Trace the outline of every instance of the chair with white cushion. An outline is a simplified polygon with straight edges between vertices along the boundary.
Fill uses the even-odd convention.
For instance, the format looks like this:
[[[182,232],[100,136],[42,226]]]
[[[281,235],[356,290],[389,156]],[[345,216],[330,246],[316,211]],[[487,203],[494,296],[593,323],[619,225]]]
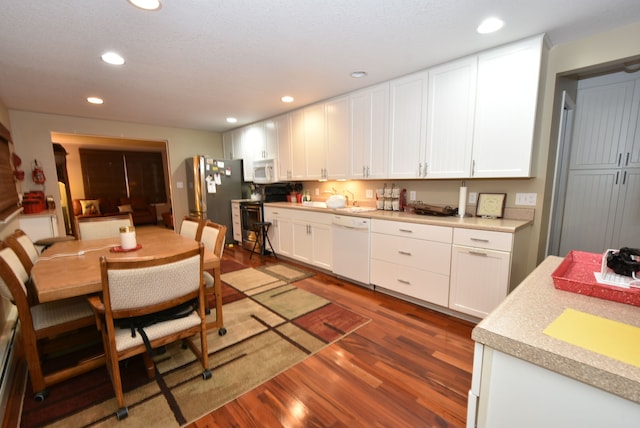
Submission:
[[[76,218],[76,229],[78,233],[78,239],[85,240],[91,240],[118,237],[120,234],[120,227],[134,226],[131,213],[117,215],[108,216]]]
[[[200,241],[204,244],[206,251],[212,251],[221,261],[225,243],[227,227],[213,222],[209,220],[206,220],[202,229]],[[214,286],[215,280],[213,275],[204,270],[203,274],[205,281],[205,290],[207,295],[215,294]],[[207,309],[209,300],[207,298]]]
[[[185,216],[182,221],[180,227],[180,235],[199,241],[201,236],[204,221],[194,217]]]
[[[75,364],[52,372],[43,373],[42,362],[48,346],[55,340],[73,339],[82,328],[95,326],[95,319],[92,311],[85,298],[75,298],[40,304],[30,305],[27,298],[27,290],[26,285],[29,280],[29,276],[14,250],[0,240],[0,295],[10,301],[16,306],[21,327],[21,336],[31,382],[35,393],[35,399],[42,402],[48,394],[47,387],[70,378],[87,372],[103,365],[105,361],[104,356],[99,356],[75,362]]]
[[[205,380],[212,376],[208,366],[208,359],[204,297],[204,282],[202,275],[204,249],[201,243],[199,248],[173,255],[154,259],[134,260],[101,257],[102,297],[92,296],[89,300],[95,312],[98,327],[102,334],[108,369],[110,374],[118,406],[116,417],[121,420],[129,415],[122,388],[119,361],[141,354],[149,361],[151,350],[196,335],[200,335],[200,349],[190,340],[184,340],[200,360],[204,370],[202,375]],[[195,308],[190,306],[179,318],[159,317],[158,312],[164,312],[196,300]],[[147,319],[154,316],[154,323],[149,325],[140,320]],[[124,322],[135,328],[118,328]]]
[[[17,229],[14,233],[6,237],[6,242],[15,252],[22,263],[29,276],[32,268],[39,256],[40,252],[26,233],[20,229]]]

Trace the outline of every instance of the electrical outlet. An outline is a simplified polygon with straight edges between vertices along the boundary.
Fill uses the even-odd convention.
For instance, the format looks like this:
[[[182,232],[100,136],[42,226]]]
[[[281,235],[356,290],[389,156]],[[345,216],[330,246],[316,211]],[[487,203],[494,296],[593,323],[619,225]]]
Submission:
[[[415,201],[416,199],[416,191],[410,191],[409,194],[409,200],[411,201]]]
[[[365,193],[365,197],[368,199],[372,199],[373,197],[373,190],[371,189],[366,189]]]
[[[476,204],[477,202],[477,192],[470,192],[468,195],[468,203],[471,204]]]
[[[537,203],[537,193],[516,193],[516,198],[515,203],[516,205],[529,206],[535,206]]]

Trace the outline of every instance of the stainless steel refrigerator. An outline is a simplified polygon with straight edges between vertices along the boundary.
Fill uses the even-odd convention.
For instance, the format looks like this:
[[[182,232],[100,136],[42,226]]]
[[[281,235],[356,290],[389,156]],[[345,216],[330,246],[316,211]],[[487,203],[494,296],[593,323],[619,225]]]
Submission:
[[[227,244],[233,242],[231,199],[242,199],[243,187],[243,173],[241,160],[221,160],[199,155],[185,160],[189,211],[190,215],[208,219],[216,223],[227,226],[226,240]]]

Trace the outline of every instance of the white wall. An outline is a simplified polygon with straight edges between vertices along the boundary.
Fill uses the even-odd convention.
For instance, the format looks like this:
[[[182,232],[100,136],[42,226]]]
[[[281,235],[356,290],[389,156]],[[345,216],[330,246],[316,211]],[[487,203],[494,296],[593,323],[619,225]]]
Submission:
[[[222,142],[220,133],[103,120],[91,119],[58,115],[9,110],[12,136],[17,154],[21,156],[25,165],[30,165],[35,158],[43,166],[47,181],[44,188],[45,194],[50,194],[54,196],[58,213],[59,230],[64,231],[59,191],[56,184],[56,172],[51,137],[51,132],[148,140],[167,141],[168,147],[172,205],[175,218],[180,218],[188,213],[186,188],[178,188],[177,182],[186,183],[186,173],[183,160],[197,154],[208,154],[215,157],[222,157]],[[22,184],[21,191],[42,190],[42,186],[36,185],[27,177]]]

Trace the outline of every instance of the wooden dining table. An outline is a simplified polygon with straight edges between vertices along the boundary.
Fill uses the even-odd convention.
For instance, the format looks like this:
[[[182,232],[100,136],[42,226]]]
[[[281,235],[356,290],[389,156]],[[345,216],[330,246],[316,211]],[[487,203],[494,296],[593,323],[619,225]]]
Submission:
[[[120,245],[120,237],[91,240],[76,240],[59,242],[44,250],[34,265],[31,273],[33,285],[39,302],[44,303],[79,296],[87,296],[102,291],[100,260],[102,256],[112,259],[136,260],[168,256],[199,247],[199,242],[182,236],[172,230],[155,227],[136,227],[136,240],[141,248],[126,252],[115,252],[111,249]],[[214,274],[214,292],[216,304],[216,322],[207,324],[211,327],[223,328],[221,283],[220,276],[220,258],[205,248],[203,266],[205,270],[212,269]]]

